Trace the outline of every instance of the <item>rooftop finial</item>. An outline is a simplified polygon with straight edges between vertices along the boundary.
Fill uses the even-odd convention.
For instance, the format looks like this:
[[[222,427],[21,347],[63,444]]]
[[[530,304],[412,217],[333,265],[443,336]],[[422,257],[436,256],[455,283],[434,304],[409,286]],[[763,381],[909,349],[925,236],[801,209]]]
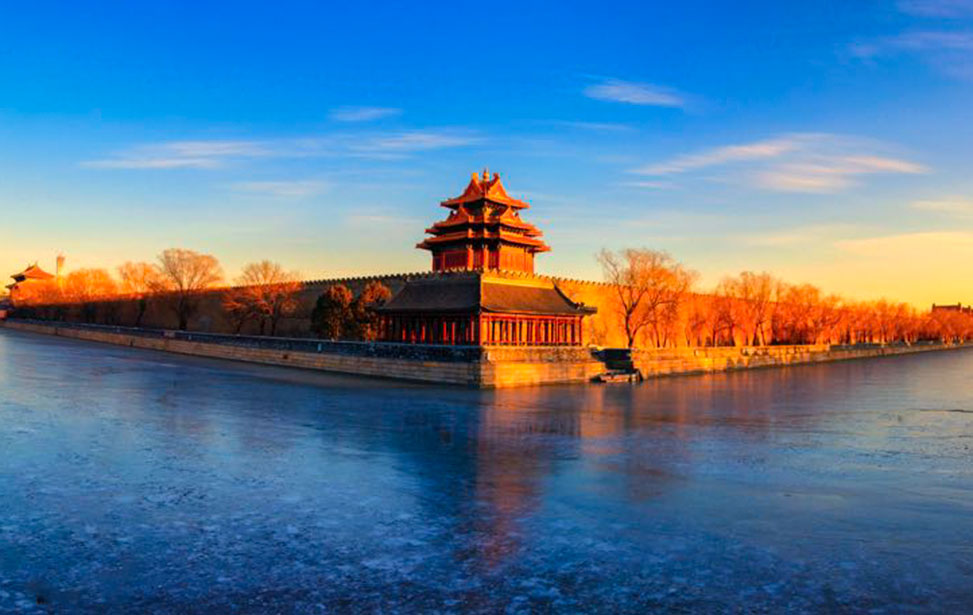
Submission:
[[[487,167],[484,167],[482,175],[482,180],[485,182],[489,180],[489,172]]]

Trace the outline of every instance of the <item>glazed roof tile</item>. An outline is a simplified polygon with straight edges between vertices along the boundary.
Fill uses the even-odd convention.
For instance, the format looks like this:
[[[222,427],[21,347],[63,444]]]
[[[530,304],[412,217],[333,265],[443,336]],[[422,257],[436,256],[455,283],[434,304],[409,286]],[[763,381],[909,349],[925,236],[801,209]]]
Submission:
[[[573,302],[554,286],[530,286],[486,280],[479,276],[460,275],[455,277],[409,281],[404,288],[379,310],[385,312],[409,312],[470,313],[479,312],[545,315],[578,315],[591,313],[595,310]]]
[[[23,271],[12,275],[12,278],[19,281],[27,279],[42,280],[46,280],[53,279],[55,276],[43,270],[35,263],[30,265]]]
[[[500,204],[504,204],[517,209],[525,209],[530,206],[525,202],[511,197],[507,194],[497,173],[490,178],[488,172],[484,169],[483,176],[473,172],[470,182],[462,195],[442,202],[442,206],[454,208],[465,203],[470,203],[482,200],[488,200]]]

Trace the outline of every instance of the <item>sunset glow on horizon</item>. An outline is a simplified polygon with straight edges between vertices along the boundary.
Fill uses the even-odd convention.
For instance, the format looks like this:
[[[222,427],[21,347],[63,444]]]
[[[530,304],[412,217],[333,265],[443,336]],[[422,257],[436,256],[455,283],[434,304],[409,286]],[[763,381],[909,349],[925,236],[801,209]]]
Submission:
[[[40,5],[8,6],[1,23],[0,202],[6,231],[0,250],[4,277],[34,262],[51,271],[57,254],[66,254],[68,268],[115,268],[127,261],[151,261],[166,248],[186,248],[217,256],[230,280],[248,263],[268,258],[311,279],[429,270],[429,255],[415,248],[429,224],[442,217],[441,201],[460,193],[473,170],[499,171],[510,196],[530,202],[529,215],[553,250],[536,261],[538,274],[601,280],[598,251],[640,247],[665,251],[699,274],[698,289],[712,289],[726,276],[754,270],[861,301],[886,297],[925,309],[934,303],[973,303],[973,282],[962,268],[973,259],[973,121],[973,3],[962,0],[903,0],[898,2],[802,3],[600,5],[596,13],[578,5],[448,3],[425,11],[293,3],[285,10],[256,3],[60,6],[55,19]],[[481,27],[500,37],[491,44],[459,42]]]

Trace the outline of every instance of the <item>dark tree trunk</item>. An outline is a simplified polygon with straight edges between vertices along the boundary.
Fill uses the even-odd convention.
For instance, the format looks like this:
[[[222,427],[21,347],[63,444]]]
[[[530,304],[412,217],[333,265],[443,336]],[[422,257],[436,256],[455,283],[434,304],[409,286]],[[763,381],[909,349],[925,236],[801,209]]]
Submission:
[[[138,307],[137,316],[135,322],[135,327],[140,327],[147,307],[145,298],[141,298],[138,302]]]

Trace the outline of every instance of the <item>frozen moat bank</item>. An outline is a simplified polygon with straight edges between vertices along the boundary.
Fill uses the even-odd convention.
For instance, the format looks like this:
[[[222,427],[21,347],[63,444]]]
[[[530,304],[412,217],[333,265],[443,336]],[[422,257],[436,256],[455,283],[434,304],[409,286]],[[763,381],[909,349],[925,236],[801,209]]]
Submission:
[[[608,368],[589,348],[578,346],[461,346],[372,342],[355,342],[239,336],[153,329],[141,329],[72,323],[9,320],[0,322],[0,327],[75,339],[196,356],[324,371],[441,384],[457,384],[480,388],[503,388],[528,385],[590,382]],[[871,358],[965,348],[961,346],[923,342],[914,344],[815,345],[744,347],[671,348],[636,350],[632,356],[632,367],[645,377],[695,374]]]
[[[650,382],[637,387],[555,387],[486,391],[406,385],[212,361],[0,330],[0,612],[368,612],[539,612],[751,611],[964,612],[973,601],[973,394],[973,352],[964,351]]]

